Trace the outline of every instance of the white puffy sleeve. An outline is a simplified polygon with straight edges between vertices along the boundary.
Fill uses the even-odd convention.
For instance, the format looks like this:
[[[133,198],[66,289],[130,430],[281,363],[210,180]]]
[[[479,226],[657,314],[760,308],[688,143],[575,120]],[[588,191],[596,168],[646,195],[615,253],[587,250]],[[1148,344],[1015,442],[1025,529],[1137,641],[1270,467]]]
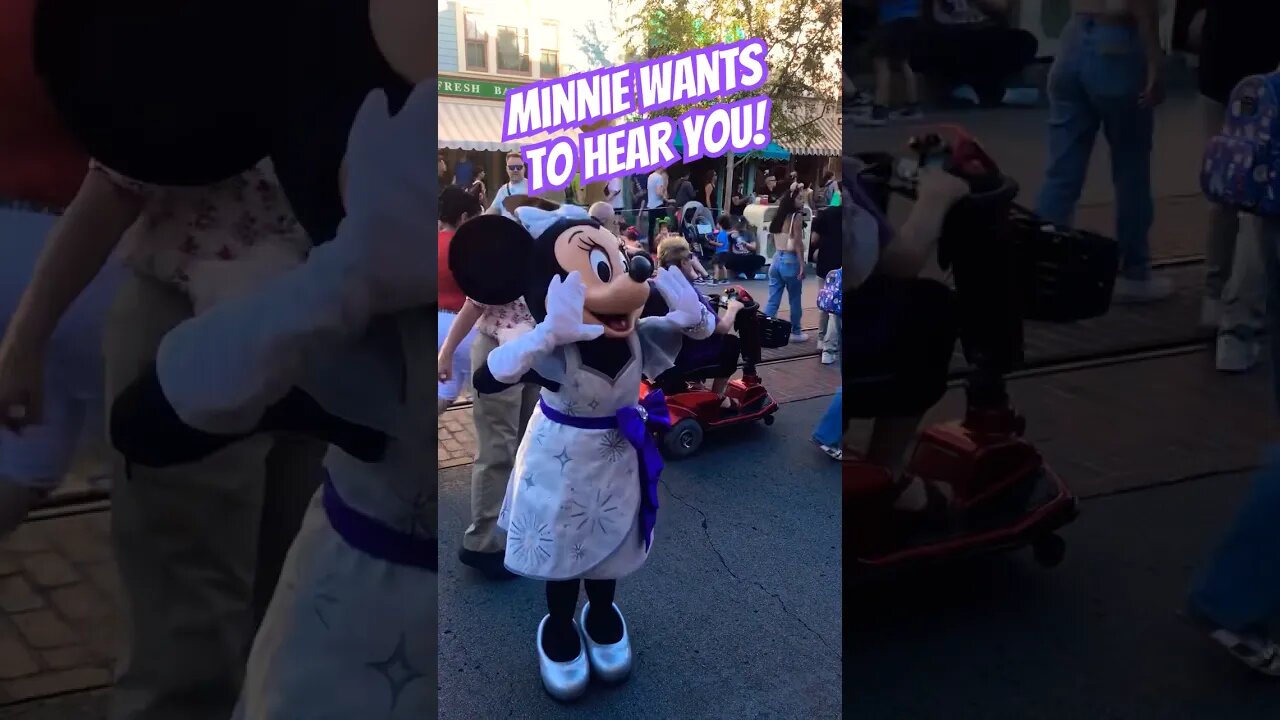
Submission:
[[[304,374],[306,360],[364,332],[372,319],[437,303],[437,255],[428,239],[435,225],[438,178],[433,170],[435,149],[424,129],[435,119],[435,87],[425,82],[417,86],[400,112],[392,116],[382,91],[371,92],[355,118],[347,147],[347,214],[334,239],[315,248],[303,264],[247,295],[231,299],[180,325],[162,340],[157,362],[157,376],[165,396],[183,423],[210,433],[231,434],[252,431],[268,406],[285,396]]]
[[[267,407],[282,397],[302,378],[306,359],[362,334],[374,317],[431,304],[436,298],[436,258],[420,233],[407,234],[393,222],[384,224],[346,220],[335,239],[314,249],[306,262],[247,296],[229,300],[178,326],[163,339],[158,355],[157,374],[167,399],[184,422],[206,432],[227,434],[251,431]]]

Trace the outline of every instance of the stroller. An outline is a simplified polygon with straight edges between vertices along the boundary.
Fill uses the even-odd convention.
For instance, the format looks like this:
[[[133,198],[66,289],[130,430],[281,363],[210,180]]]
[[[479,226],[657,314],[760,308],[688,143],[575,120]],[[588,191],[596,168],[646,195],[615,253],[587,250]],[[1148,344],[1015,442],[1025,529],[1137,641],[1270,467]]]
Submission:
[[[713,244],[717,231],[716,221],[713,211],[695,200],[685,204],[681,211],[681,234],[688,242],[691,249],[705,265],[711,263],[717,253],[725,249],[716,248]]]

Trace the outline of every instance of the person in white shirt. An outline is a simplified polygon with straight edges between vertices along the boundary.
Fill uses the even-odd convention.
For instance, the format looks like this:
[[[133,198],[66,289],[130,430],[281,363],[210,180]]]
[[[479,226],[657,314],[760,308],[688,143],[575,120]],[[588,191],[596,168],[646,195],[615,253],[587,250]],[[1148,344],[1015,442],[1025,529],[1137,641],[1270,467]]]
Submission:
[[[609,180],[607,184],[605,197],[607,202],[611,205],[614,215],[619,217],[623,216],[625,207],[623,193],[623,181],[621,177],[617,177]],[[616,224],[621,224],[619,219]]]
[[[647,192],[648,196],[646,206],[648,210],[648,238],[651,246],[656,247],[654,240],[655,226],[660,218],[666,218],[670,216],[667,206],[668,197],[667,172],[664,168],[660,168],[649,175],[647,181]]]
[[[503,201],[510,196],[521,195],[528,195],[528,184],[525,171],[525,162],[521,154],[517,151],[511,151],[506,158],[506,165],[509,181],[499,188],[492,203],[485,214],[500,214],[512,217],[503,205]]]
[[[109,262],[61,318],[50,341],[44,369],[43,422],[24,429],[21,434],[0,428],[0,539],[13,531],[25,518],[31,508],[62,483],[83,440],[92,439],[104,444],[102,332],[104,318],[125,267],[117,258]],[[0,246],[0,331],[7,325],[30,279],[45,240],[57,217],[53,215],[0,208],[0,225],[6,241]]]

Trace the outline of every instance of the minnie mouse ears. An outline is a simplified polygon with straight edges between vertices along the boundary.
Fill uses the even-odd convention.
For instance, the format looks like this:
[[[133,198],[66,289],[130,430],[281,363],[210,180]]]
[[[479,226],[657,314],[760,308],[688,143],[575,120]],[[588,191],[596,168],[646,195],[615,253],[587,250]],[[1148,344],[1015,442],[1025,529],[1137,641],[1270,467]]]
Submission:
[[[371,27],[369,0],[288,0],[288,31],[277,41],[284,43],[283,74],[270,123],[275,130],[270,139],[270,153],[277,175],[296,216],[316,244],[333,238],[345,214],[338,171],[345,156],[350,131],[359,108],[372,90],[380,88],[386,92],[391,112],[398,112],[412,91],[412,85],[392,68],[380,50]]]
[[[34,64],[64,122],[89,154],[115,170],[140,181],[165,185],[198,185],[219,181],[251,168],[268,154],[269,144],[263,113],[280,84],[274,71],[279,42],[278,2],[243,0],[135,0],[126,3],[79,0],[39,0],[34,19]]]
[[[450,242],[448,264],[455,281],[466,296],[486,305],[501,305],[513,302],[524,295],[530,282],[534,238],[521,224],[499,215],[483,215],[461,224]]]

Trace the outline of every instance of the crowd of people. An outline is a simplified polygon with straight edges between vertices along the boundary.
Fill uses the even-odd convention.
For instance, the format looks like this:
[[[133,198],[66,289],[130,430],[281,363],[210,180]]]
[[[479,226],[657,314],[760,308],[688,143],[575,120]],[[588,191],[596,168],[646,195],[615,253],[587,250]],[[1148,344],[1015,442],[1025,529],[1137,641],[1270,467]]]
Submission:
[[[920,172],[917,200],[907,221],[895,229],[865,187],[853,180],[849,288],[856,298],[844,364],[846,376],[858,378],[846,417],[873,419],[873,432],[859,455],[893,477],[893,511],[909,522],[930,523],[949,516],[951,487],[940,479],[911,476],[904,458],[924,413],[941,399],[956,338],[955,302],[948,286],[920,274],[940,236],[945,215],[970,190],[964,181],[935,166]],[[1057,227],[1070,227],[1097,133],[1104,132],[1110,148],[1119,259],[1116,302],[1151,302],[1171,297],[1172,284],[1152,272],[1148,239],[1153,220],[1151,160],[1156,119],[1154,110],[1165,98],[1165,58],[1158,34],[1158,3],[1146,0],[1106,4],[1077,0],[1064,30],[1049,81],[1048,171],[1037,202],[1037,213]],[[1191,590],[1185,614],[1233,656],[1257,672],[1280,677],[1280,645],[1267,628],[1280,606],[1279,560],[1270,528],[1280,513],[1280,452],[1270,451],[1236,519]],[[1260,358],[1262,328],[1280,332],[1280,224],[1271,216],[1242,216],[1236,208],[1216,204],[1211,211],[1201,323],[1219,329],[1215,362],[1219,371],[1238,373],[1251,369]],[[1274,8],[1244,3],[1208,3],[1197,44],[1206,136],[1221,134],[1232,90],[1248,76],[1276,72],[1280,51],[1265,36],[1280,16]],[[908,74],[926,63],[909,64],[902,35],[919,31],[913,3],[879,2],[877,69],[882,80],[892,66]],[[1004,2],[938,3],[952,11],[969,4],[968,12],[990,13]],[[865,168],[847,158],[846,175],[857,179]],[[1273,343],[1273,374],[1280,376],[1280,344]],[[885,119],[883,94],[870,120]],[[992,82],[1012,71],[1012,61],[1003,71],[987,73]],[[996,98],[994,81],[985,97]]]
[[[846,5],[854,31],[855,50],[861,44],[869,50],[876,81],[871,94],[852,87],[845,88],[853,123],[864,126],[882,126],[894,120],[917,120],[922,118],[920,76],[936,85],[943,95],[957,104],[1031,106],[1039,101],[1039,92],[1022,81],[1022,72],[1037,59],[1038,43],[1034,35],[1013,25],[1014,3],[1009,0],[854,0]],[[893,82],[896,74],[903,84],[902,101],[894,106]]]

